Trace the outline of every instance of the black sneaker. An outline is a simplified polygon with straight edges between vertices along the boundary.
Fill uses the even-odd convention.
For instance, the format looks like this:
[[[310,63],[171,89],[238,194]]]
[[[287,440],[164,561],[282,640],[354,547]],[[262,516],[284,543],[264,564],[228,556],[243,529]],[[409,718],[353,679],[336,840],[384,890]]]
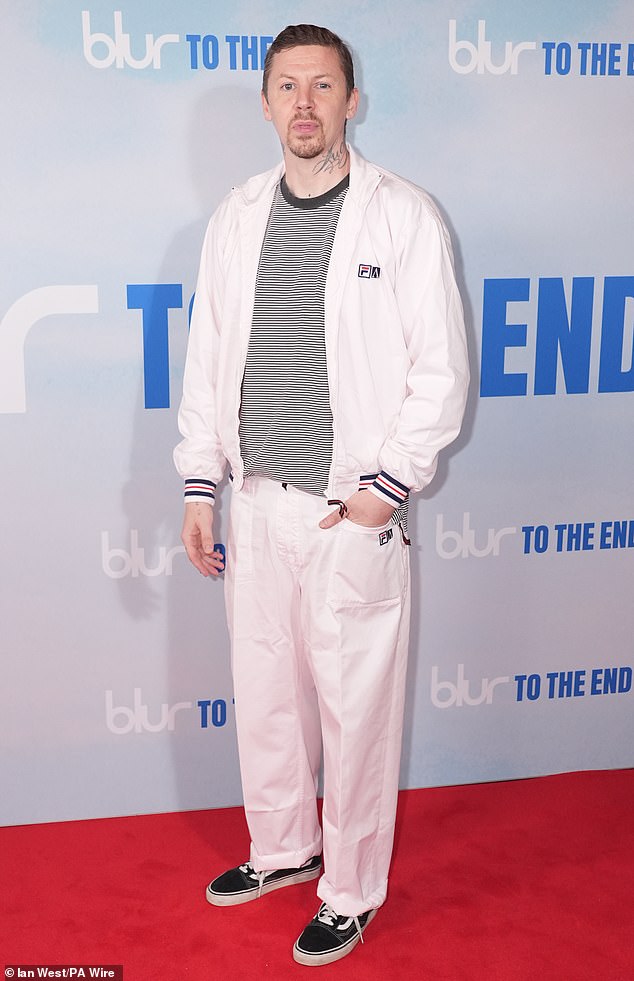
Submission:
[[[293,956],[295,961],[305,965],[316,966],[331,963],[344,957],[352,951],[359,941],[363,942],[363,932],[376,913],[376,909],[369,910],[357,917],[339,916],[327,903],[322,903],[317,915],[305,929],[294,945]]]
[[[316,856],[310,859],[299,868],[278,870],[269,872],[256,872],[249,862],[229,870],[218,877],[207,886],[206,897],[209,903],[218,906],[227,906],[240,904],[256,899],[265,894],[283,887],[311,880],[318,877],[321,871],[321,856]]]

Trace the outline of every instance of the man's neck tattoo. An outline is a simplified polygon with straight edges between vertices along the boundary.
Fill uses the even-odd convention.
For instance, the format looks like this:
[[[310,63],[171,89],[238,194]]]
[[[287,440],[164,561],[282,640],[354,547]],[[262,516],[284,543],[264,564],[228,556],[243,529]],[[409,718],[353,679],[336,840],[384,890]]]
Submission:
[[[334,144],[327,150],[325,154],[315,165],[313,169],[313,174],[326,173],[332,173],[338,169],[343,169],[347,164],[349,156],[345,140],[344,139],[336,150]]]

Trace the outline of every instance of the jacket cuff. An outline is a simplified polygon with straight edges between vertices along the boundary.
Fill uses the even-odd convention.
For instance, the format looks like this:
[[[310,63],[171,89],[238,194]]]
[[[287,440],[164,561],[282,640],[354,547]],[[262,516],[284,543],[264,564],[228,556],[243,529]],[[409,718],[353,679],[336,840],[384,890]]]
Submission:
[[[381,471],[376,477],[373,482],[367,489],[380,499],[396,507],[400,506],[409,497],[409,489],[385,471]]]
[[[204,502],[213,506],[215,501],[215,495],[216,483],[210,480],[199,478],[186,478],[184,495],[186,503],[197,502]]]

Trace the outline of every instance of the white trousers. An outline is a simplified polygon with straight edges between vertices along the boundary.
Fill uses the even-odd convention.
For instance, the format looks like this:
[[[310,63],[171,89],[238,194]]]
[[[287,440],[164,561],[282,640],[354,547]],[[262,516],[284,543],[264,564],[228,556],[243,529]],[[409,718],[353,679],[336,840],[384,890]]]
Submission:
[[[342,916],[356,916],[385,902],[396,812],[409,626],[409,555],[397,525],[368,530],[346,519],[332,529],[322,530],[317,524],[329,511],[326,500],[263,478],[251,478],[232,496],[225,582],[226,605],[231,639],[237,731],[245,810],[251,838],[251,861],[256,871],[297,867],[324,849],[324,870],[316,893]],[[316,793],[322,746],[324,763],[323,844],[316,806]]]

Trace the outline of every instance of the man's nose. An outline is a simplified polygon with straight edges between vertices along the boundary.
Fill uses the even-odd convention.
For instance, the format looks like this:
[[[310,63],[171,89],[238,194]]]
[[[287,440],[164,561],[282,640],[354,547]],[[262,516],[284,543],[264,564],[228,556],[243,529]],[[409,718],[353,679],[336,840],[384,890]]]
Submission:
[[[312,87],[307,83],[303,85],[299,83],[296,90],[296,105],[298,109],[312,109],[314,105],[313,98]]]

